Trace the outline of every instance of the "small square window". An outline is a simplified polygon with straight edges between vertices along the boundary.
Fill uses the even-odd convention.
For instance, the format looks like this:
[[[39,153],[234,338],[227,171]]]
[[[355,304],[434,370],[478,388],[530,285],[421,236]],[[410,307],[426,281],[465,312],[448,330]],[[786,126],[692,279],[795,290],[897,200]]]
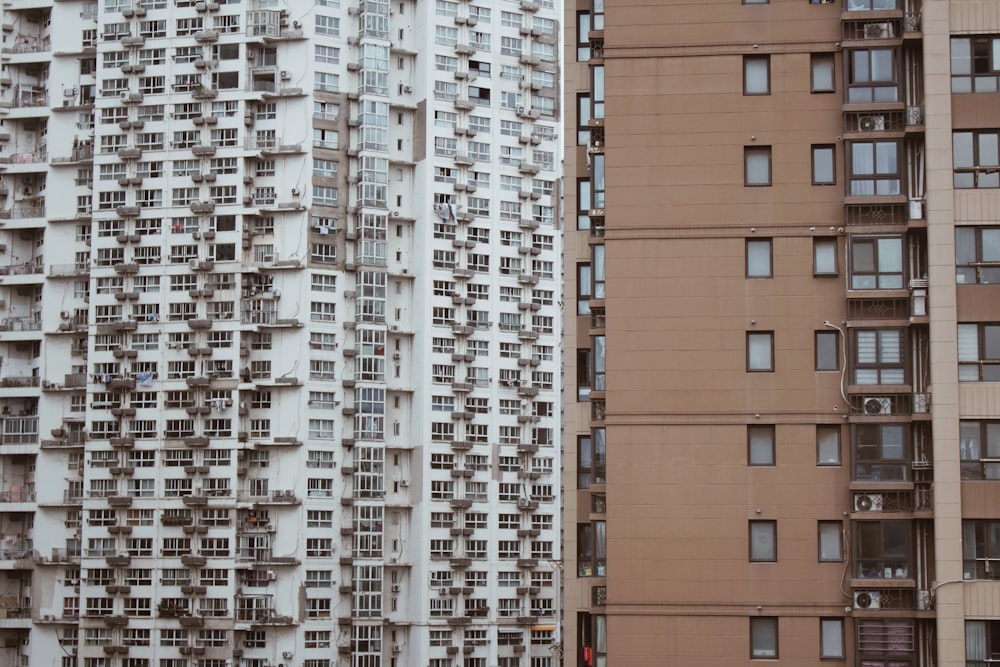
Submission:
[[[821,659],[845,659],[844,627],[844,620],[840,618],[822,618],[820,622],[821,646]]]
[[[754,659],[778,659],[778,617],[752,617],[750,621],[750,657]]]
[[[839,426],[831,425],[817,425],[817,466],[841,466],[841,430]]]
[[[754,425],[747,428],[748,451],[748,466],[775,466],[775,427],[771,425]]]
[[[745,186],[771,186],[771,146],[746,146],[745,149]]]
[[[818,524],[818,556],[820,562],[843,562],[842,523],[839,521],[820,521]]]
[[[773,332],[747,332],[747,370],[751,372],[774,372]]]
[[[772,239],[754,239],[746,241],[746,276],[749,278],[772,278]]]
[[[811,93],[829,93],[835,91],[835,63],[834,54],[830,53],[815,53],[811,55]]]
[[[839,370],[839,334],[835,331],[822,330],[815,332],[815,366],[817,371],[835,371]]]
[[[749,525],[749,561],[754,562],[777,562],[776,547],[776,521],[770,520],[750,520]]]
[[[832,145],[814,145],[812,148],[812,181],[813,185],[832,185],[836,183],[835,172],[835,147]]]
[[[814,238],[814,266],[813,268],[815,276],[836,276],[838,273],[838,263],[837,259],[838,245],[836,238]]]
[[[757,95],[770,95],[770,56],[756,56],[744,56],[743,62],[744,80],[744,95],[750,96]]]

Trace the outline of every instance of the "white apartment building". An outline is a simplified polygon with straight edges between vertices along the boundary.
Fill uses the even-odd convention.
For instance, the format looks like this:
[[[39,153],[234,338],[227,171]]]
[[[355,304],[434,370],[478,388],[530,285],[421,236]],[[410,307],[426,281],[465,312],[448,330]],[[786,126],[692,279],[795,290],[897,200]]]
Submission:
[[[9,0],[3,4],[0,86],[0,638],[0,666],[39,667],[556,667],[560,650],[560,311],[558,15],[551,1],[275,0]]]

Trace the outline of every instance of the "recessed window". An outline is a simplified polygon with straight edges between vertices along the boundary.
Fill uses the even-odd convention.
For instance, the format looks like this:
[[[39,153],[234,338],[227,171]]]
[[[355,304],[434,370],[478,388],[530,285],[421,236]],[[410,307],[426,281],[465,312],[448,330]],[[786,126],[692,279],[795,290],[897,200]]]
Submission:
[[[768,278],[772,277],[772,239],[754,239],[746,241],[746,276],[749,278]]]
[[[836,276],[838,273],[838,264],[837,260],[838,244],[836,238],[815,238],[813,245],[813,253],[814,263],[813,270],[815,276]]]
[[[748,466],[775,466],[775,427],[771,425],[754,425],[747,428],[748,451]]]
[[[812,148],[812,183],[815,185],[831,185],[836,183],[835,170],[835,149],[833,145],[814,145]]]
[[[829,425],[818,425],[816,435],[817,447],[817,465],[822,466],[837,466],[841,465],[841,430],[839,426]]]
[[[1000,187],[1000,131],[993,129],[988,130],[953,132],[954,187],[962,189],[991,189]]]
[[[774,372],[773,332],[747,332],[747,370],[751,372]]]
[[[744,80],[744,95],[766,95],[770,94],[770,56],[758,56],[744,56],[743,62]]]
[[[818,553],[819,561],[824,562],[843,562],[843,543],[842,539],[843,531],[843,527],[841,521],[820,521],[818,524]]]
[[[903,245],[901,235],[880,237],[851,237],[851,272],[850,289],[858,290],[871,289],[903,289]]]
[[[750,520],[749,525],[749,559],[753,562],[773,562],[777,560],[776,553],[776,522],[772,520]]]
[[[815,332],[815,366],[817,371],[839,371],[839,334],[835,331],[822,330]]]
[[[893,141],[878,141],[876,142],[852,142],[849,147],[850,158],[849,169],[849,196],[892,196],[901,194],[901,177],[898,158],[899,145]]]
[[[747,146],[745,150],[745,186],[771,186],[771,146]]]
[[[590,310],[589,301],[591,297],[592,287],[591,263],[577,263],[577,315],[586,315],[590,314]]]
[[[824,618],[820,620],[821,654],[821,659],[845,659],[844,627],[844,620],[840,618]]]
[[[1000,87],[1000,38],[994,34],[968,37],[952,37],[951,42],[952,93],[997,93]]]
[[[829,93],[835,91],[835,61],[834,54],[830,53],[815,53],[811,55],[811,92],[816,93]]]
[[[847,102],[851,104],[897,102],[899,98],[899,88],[895,50],[891,48],[871,48],[845,51],[848,80]]]
[[[907,431],[905,426],[900,424],[860,424],[852,427],[854,447],[854,463],[853,480],[868,482],[868,481],[883,482],[889,481],[906,482],[909,476],[908,464]]]
[[[960,439],[961,479],[966,480],[1000,480],[1000,422],[988,421],[964,421],[960,421]],[[996,578],[1000,578],[1000,562],[992,568]],[[996,540],[996,553],[999,562],[1000,560],[1000,540]],[[998,525],[998,535],[1000,535],[1000,525]]]
[[[1000,324],[976,324],[960,323],[958,327],[958,345],[959,381],[1000,382]]]
[[[776,659],[778,655],[778,617],[752,617],[750,621],[750,657],[756,659]]]
[[[904,385],[906,379],[905,350],[906,338],[904,330],[900,329],[884,328],[886,329],[853,329],[854,357],[852,384],[863,385]]]

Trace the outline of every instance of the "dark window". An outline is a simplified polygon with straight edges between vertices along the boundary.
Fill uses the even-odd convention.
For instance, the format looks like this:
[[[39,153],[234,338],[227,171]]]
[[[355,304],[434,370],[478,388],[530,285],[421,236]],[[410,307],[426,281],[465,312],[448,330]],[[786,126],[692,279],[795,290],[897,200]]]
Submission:
[[[748,466],[774,466],[776,461],[775,452],[775,427],[771,425],[755,425],[747,427]]]
[[[910,523],[906,521],[897,520],[893,521],[862,521],[854,522],[856,577],[866,579],[907,579],[913,576],[911,569]]]
[[[582,489],[589,488],[591,484],[593,469],[593,453],[592,440],[589,435],[577,436],[577,488]]]
[[[1000,187],[1000,131],[993,129],[987,130],[953,132],[953,141],[954,187],[961,189],[990,189]]]
[[[577,350],[577,401],[588,401],[591,389],[592,361],[593,357],[591,348],[582,348]]]
[[[815,332],[815,367],[817,371],[835,371],[840,369],[839,362],[839,335],[837,331],[822,330]]]
[[[903,424],[862,424],[853,426],[854,450],[854,471],[853,480],[858,481],[907,481],[909,462],[907,452],[907,431]]]
[[[956,283],[961,284],[1000,284],[1000,227],[973,227],[956,227]]]
[[[1000,579],[1000,520],[966,520],[962,521],[963,533],[963,559],[964,565],[963,576],[964,580],[977,579]]]
[[[965,625],[965,658],[967,667],[987,667],[995,662],[1000,656],[1000,621],[988,620],[966,620]]]
[[[606,521],[595,521],[587,524],[578,524],[577,546],[578,576],[583,577],[607,577],[606,567],[607,563],[606,548]]]

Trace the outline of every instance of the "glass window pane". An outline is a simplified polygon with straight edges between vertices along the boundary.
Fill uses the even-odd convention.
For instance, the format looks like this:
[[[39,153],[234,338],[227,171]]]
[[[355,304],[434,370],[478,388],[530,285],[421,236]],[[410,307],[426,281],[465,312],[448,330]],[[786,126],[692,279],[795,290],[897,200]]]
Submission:
[[[777,643],[778,641],[777,633],[778,629],[777,619],[773,618],[751,618],[751,657],[756,658],[776,658],[778,653]]]
[[[746,246],[746,275],[749,277],[771,277],[772,273],[771,260],[772,244],[770,239],[760,240],[747,241]]]
[[[819,560],[827,562],[843,562],[842,536],[842,526],[840,522],[826,521],[819,523]]]
[[[812,179],[815,184],[831,184],[835,182],[834,153],[834,148],[827,146],[813,148],[813,175]]]
[[[840,446],[840,431],[839,427],[833,426],[817,426],[817,465],[840,465],[841,461]]]
[[[815,366],[817,371],[834,371],[839,369],[839,338],[837,332],[825,331],[816,332],[816,353]]]
[[[748,464],[752,466],[771,466],[775,465],[775,432],[773,427],[769,426],[753,426],[748,428]]]
[[[971,46],[968,38],[953,38],[951,41],[951,71],[953,75],[971,74]]]
[[[768,371],[773,369],[772,350],[772,337],[770,333],[756,333],[748,335],[748,362],[750,370],[755,370]]]
[[[837,271],[837,243],[835,239],[816,239],[814,242],[814,273],[817,275],[836,275]]]
[[[821,657],[826,658],[845,658],[844,643],[844,625],[842,619],[821,619],[821,636],[822,650]]]
[[[776,542],[775,524],[770,521],[750,521],[750,559],[753,561],[776,561]]]

